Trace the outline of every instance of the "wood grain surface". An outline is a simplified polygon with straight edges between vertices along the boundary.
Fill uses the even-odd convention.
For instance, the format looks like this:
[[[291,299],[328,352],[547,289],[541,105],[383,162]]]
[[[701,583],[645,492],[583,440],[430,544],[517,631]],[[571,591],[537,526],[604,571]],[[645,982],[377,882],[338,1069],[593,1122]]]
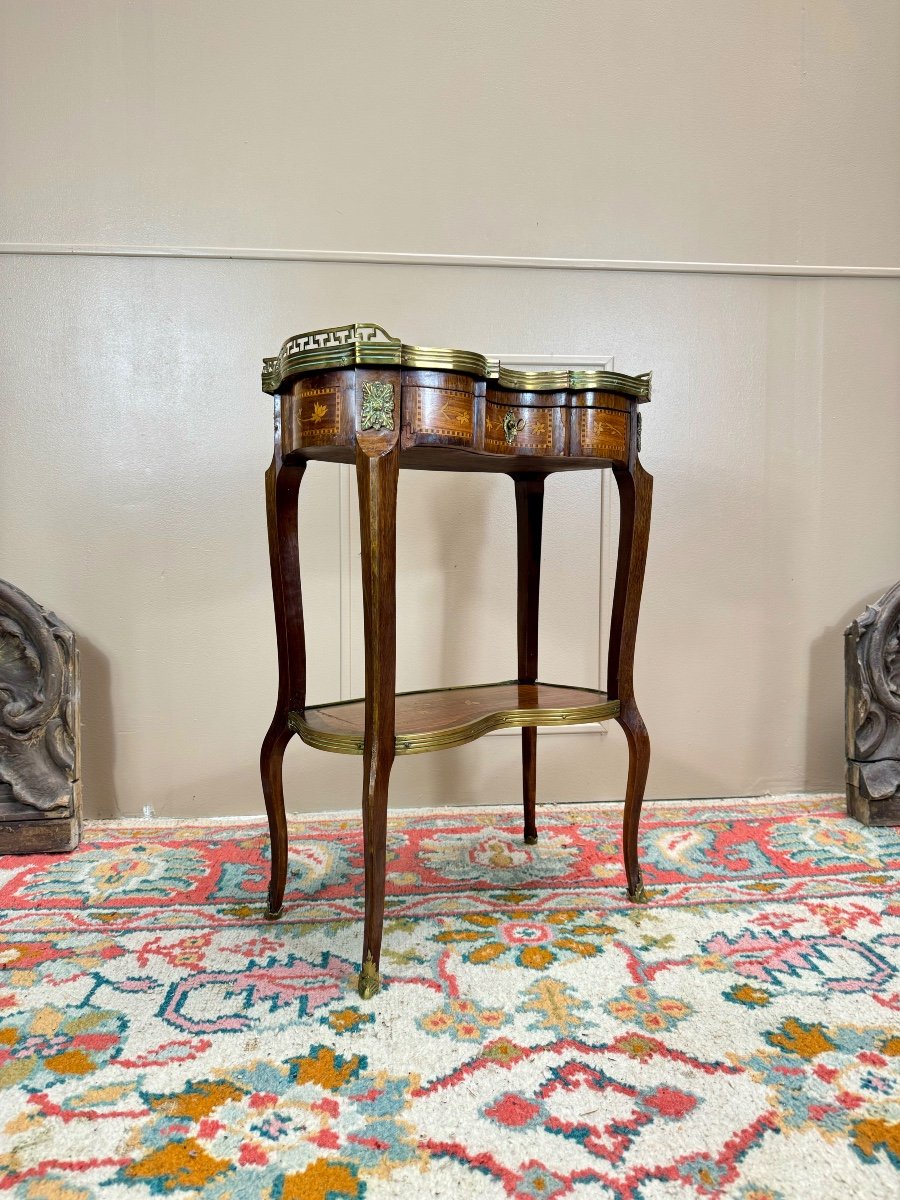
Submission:
[[[584,723],[615,717],[619,708],[598,690],[560,685],[506,681],[501,683],[397,694],[393,716],[397,753],[413,753],[463,744],[503,726],[558,725]],[[363,753],[366,726],[366,700],[360,699],[313,707],[291,714],[292,726],[304,740],[321,748],[343,753]],[[600,716],[593,710],[604,710]]]

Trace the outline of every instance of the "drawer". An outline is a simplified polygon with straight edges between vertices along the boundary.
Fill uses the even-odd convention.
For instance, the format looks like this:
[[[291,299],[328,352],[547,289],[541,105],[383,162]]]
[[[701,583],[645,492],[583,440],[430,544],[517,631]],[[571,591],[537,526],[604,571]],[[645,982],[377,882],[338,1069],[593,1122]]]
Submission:
[[[447,444],[469,447],[473,445],[476,422],[476,394],[479,386],[473,378],[447,373],[422,372],[408,372],[403,384],[403,405],[404,445]]]
[[[548,408],[538,408],[498,405],[488,402],[485,409],[485,449],[493,453],[545,455],[552,453],[553,437],[553,410]]]
[[[636,406],[650,400],[650,373],[634,376],[611,371],[564,367],[543,371],[522,371],[477,352],[407,345],[376,324],[358,323],[315,330],[289,338],[275,357],[263,360],[263,390],[276,398],[276,434],[283,455],[348,463],[374,450],[373,438],[384,449],[398,442],[403,465],[421,469],[515,472],[632,464],[640,442],[640,417]],[[510,457],[523,460],[516,465],[504,461]],[[549,461],[567,458],[578,460],[572,463]]]
[[[628,413],[609,409],[580,407],[569,409],[569,454],[574,457],[589,457],[627,463],[629,444]]]
[[[353,382],[346,372],[328,371],[300,377],[281,397],[282,419],[282,445],[285,453],[329,447],[348,443],[346,424],[353,419]]]
[[[393,411],[394,429],[399,428],[401,450],[419,451],[429,448],[494,456],[496,469],[506,470],[495,458],[577,458],[602,463],[628,464],[631,455],[633,400],[597,390],[532,392],[503,387],[459,372],[419,370],[395,372],[392,386],[401,401]],[[353,461],[360,424],[362,387],[373,378],[384,383],[390,370],[356,369],[314,372],[299,377],[281,396],[282,452],[341,461]]]
[[[565,455],[566,436],[564,416],[566,410],[559,404],[560,398],[553,394],[525,398],[514,392],[500,392],[491,389],[486,396],[484,423],[484,450],[491,453],[510,455],[551,456]]]
[[[336,439],[340,428],[341,406],[341,388],[338,382],[326,385],[299,387],[297,398],[297,416],[299,427],[301,445],[316,445],[329,444]]]

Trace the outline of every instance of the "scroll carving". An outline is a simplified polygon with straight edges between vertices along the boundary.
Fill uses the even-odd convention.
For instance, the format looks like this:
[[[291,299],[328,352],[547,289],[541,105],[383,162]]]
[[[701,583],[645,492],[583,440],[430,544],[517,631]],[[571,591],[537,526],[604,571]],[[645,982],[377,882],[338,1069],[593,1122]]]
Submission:
[[[848,810],[866,823],[900,824],[900,586],[899,582],[852,623],[845,632],[845,661],[847,688],[846,734]]]
[[[67,849],[77,844],[81,820],[81,791],[79,765],[79,668],[75,636],[69,628],[16,587],[0,579],[0,851]],[[47,828],[45,837],[36,830],[35,820]],[[66,822],[67,831],[58,827],[60,819]]]

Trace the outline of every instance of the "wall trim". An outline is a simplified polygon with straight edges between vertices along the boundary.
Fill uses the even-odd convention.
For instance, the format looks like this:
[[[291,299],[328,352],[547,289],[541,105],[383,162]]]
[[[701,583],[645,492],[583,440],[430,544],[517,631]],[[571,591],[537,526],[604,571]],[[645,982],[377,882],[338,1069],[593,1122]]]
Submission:
[[[0,243],[0,253],[10,255],[57,255],[183,259],[320,262],[386,265],[444,266],[667,273],[780,276],[799,278],[900,278],[900,266],[869,266],[675,261],[590,258],[420,253],[385,251],[355,251],[239,247],[165,246],[147,245],[20,243]]]

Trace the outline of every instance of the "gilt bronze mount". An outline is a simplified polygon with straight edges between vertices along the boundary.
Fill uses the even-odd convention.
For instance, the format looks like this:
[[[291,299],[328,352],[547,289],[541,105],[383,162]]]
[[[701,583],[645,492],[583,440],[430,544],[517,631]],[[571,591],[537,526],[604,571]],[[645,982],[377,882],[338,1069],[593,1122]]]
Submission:
[[[362,430],[392,429],[394,421],[394,384],[378,381],[362,383],[362,401],[360,413],[360,424]]]

